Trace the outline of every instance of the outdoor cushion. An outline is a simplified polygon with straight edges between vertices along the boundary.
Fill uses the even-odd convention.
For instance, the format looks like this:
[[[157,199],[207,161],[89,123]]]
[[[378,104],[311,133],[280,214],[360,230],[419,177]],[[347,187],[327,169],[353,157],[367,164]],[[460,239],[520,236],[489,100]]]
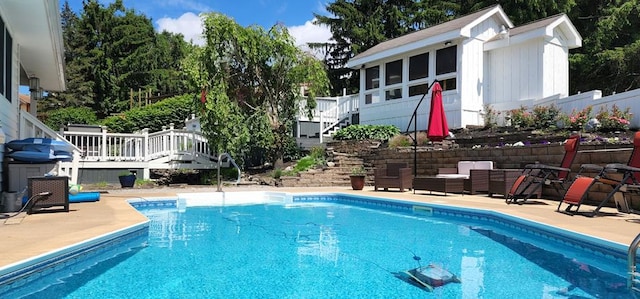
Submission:
[[[457,173],[453,174],[449,173],[450,174],[437,174],[436,177],[453,178],[469,178],[470,172],[473,169],[493,169],[493,161],[459,161],[457,165],[458,165],[457,169]]]

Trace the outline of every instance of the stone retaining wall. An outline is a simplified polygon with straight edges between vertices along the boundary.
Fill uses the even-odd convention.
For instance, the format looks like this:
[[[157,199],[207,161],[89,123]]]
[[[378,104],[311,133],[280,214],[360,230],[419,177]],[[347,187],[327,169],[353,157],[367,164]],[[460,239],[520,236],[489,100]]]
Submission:
[[[436,175],[439,168],[455,168],[460,160],[489,160],[494,161],[495,167],[503,169],[520,168],[526,164],[538,162],[558,167],[565,153],[563,146],[559,143],[548,145],[536,145],[521,147],[481,148],[477,149],[463,148],[441,150],[435,150],[418,147],[416,153],[417,176]],[[383,145],[377,148],[375,143],[367,142],[341,141],[328,144],[328,148],[338,152],[359,153],[364,163],[374,167],[383,167],[385,163],[400,162],[407,163],[412,169],[414,164],[414,147],[389,148]],[[582,164],[592,164],[605,165],[611,163],[627,163],[632,150],[632,144],[624,144],[614,145],[610,144],[590,145],[582,144],[580,148],[572,167],[573,173],[577,172]],[[591,204],[600,202],[611,189],[608,185],[597,185],[591,189],[587,202]],[[543,191],[543,198],[559,198],[552,186],[544,186]],[[640,199],[633,198],[634,207],[640,204]]]

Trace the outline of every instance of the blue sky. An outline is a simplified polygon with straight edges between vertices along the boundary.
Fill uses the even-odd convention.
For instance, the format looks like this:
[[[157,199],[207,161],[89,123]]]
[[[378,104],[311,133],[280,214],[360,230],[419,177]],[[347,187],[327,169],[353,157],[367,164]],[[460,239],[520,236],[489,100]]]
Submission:
[[[331,0],[208,0],[123,0],[124,6],[143,14],[152,19],[154,26],[158,31],[165,30],[183,34],[186,40],[192,40],[196,43],[201,43],[199,36],[202,31],[198,14],[205,12],[219,12],[231,17],[242,26],[257,25],[268,28],[277,23],[281,23],[288,27],[291,34],[300,45],[310,42],[320,42],[327,41],[330,36],[329,28],[317,26],[312,24],[314,13],[326,15],[325,7]],[[82,8],[82,0],[69,0],[70,5],[74,11],[79,12]],[[114,1],[99,0],[102,4],[107,5]],[[59,0],[62,6],[65,0]]]

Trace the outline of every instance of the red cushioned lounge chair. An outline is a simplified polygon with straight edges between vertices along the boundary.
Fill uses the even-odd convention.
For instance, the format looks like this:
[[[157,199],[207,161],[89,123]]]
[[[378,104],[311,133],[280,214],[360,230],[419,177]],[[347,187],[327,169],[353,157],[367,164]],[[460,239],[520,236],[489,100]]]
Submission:
[[[577,213],[581,205],[586,198],[591,187],[596,183],[606,184],[612,186],[612,190],[607,195],[589,216],[595,216],[604,205],[612,198],[613,198],[619,212],[634,213],[638,211],[632,210],[626,201],[624,193],[631,192],[640,192],[640,132],[635,132],[633,143],[634,147],[628,162],[626,165],[617,163],[609,164],[604,167],[591,164],[582,165],[580,171],[566,193],[563,199],[558,206],[557,210],[560,211],[560,207],[564,203],[569,205],[562,212],[573,215]],[[588,169],[599,174],[594,177],[582,176],[580,173],[584,169]],[[571,209],[575,206],[575,210]]]
[[[569,179],[569,175],[571,171],[571,166],[577,154],[578,147],[580,142],[580,136],[576,134],[569,137],[564,144],[565,154],[559,167],[537,163],[526,165],[521,175],[517,178],[506,197],[507,204],[514,203],[523,203],[537,193],[538,189],[545,185],[552,185],[558,193],[561,193],[560,189],[565,190],[564,185]]]

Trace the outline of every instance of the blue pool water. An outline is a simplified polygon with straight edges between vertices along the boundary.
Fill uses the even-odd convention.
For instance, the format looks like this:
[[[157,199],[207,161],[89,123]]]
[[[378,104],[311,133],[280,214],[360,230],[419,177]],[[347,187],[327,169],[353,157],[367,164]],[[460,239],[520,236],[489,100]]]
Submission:
[[[432,214],[431,209],[409,211],[359,205],[319,202],[285,204],[279,203],[210,207],[137,207],[151,220],[148,235],[133,236],[115,248],[103,249],[98,256],[46,275],[0,297],[9,298],[515,298],[633,298],[626,290],[625,261],[619,257],[597,254],[579,249],[574,245],[553,241],[541,235],[527,233],[502,224],[475,217],[463,218]],[[440,266],[458,276],[462,282],[446,284],[428,293],[397,273],[428,264]]]

